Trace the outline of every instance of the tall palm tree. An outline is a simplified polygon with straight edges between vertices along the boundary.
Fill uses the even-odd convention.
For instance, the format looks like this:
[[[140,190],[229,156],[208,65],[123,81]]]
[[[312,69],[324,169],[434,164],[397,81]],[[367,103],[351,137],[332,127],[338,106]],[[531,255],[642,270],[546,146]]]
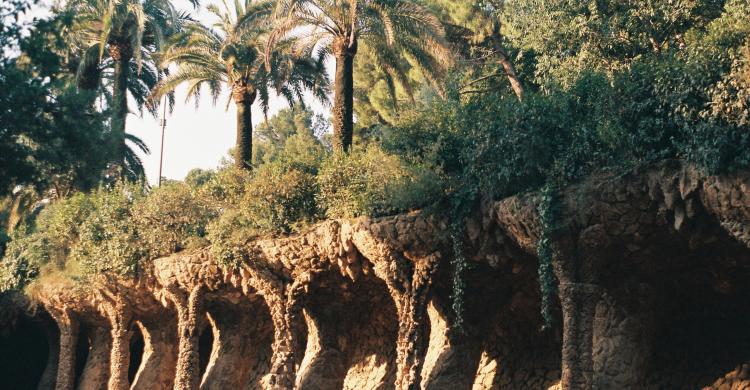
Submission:
[[[358,50],[366,50],[372,53],[376,66],[386,74],[390,92],[395,96],[395,83],[400,84],[408,94],[412,95],[407,76],[399,63],[404,57],[437,87],[443,73],[452,64],[453,56],[445,40],[445,32],[440,21],[425,8],[409,0],[279,0],[276,11],[277,17],[281,18],[269,42],[269,49],[279,40],[289,35],[295,35],[311,46],[321,46],[325,54],[332,54],[336,61],[334,84],[333,128],[334,132],[333,144],[335,151],[347,152],[352,142],[353,132],[353,63]]]
[[[295,100],[302,102],[303,90],[310,90],[314,96],[325,102],[329,91],[323,58],[313,59],[311,51],[294,52],[292,40],[285,40],[274,50],[269,52],[265,50],[271,26],[274,2],[245,0],[243,4],[238,0],[232,8],[224,2],[224,9],[211,5],[207,9],[220,19],[211,29],[196,22],[189,24],[184,32],[160,55],[162,65],[176,64],[179,68],[160,83],[151,97],[156,99],[183,83],[188,85],[187,98],[199,98],[203,85],[207,86],[215,104],[224,85],[231,89],[231,97],[237,109],[235,164],[242,168],[250,168],[252,159],[252,124],[251,107],[257,98],[265,114],[268,110],[270,88],[285,97],[293,106]],[[272,65],[267,68],[263,65],[267,62]]]
[[[105,68],[111,68],[112,72],[107,76],[111,82],[111,92],[108,107],[111,113],[111,127],[114,134],[117,164],[123,164],[130,154],[125,144],[127,138],[125,133],[126,119],[128,112],[128,93],[130,89],[140,108],[148,91],[156,82],[160,76],[160,70],[151,64],[151,54],[160,49],[167,38],[179,30],[187,18],[185,14],[178,13],[169,0],[70,0],[64,4],[64,9],[74,15],[75,22],[71,31],[71,41],[75,44],[78,66],[78,85],[80,89],[92,91],[100,87]]]

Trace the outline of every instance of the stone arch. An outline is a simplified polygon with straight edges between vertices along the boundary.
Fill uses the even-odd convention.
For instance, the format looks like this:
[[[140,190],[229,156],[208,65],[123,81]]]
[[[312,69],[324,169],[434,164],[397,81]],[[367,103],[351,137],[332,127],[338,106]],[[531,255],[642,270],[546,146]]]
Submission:
[[[74,382],[77,387],[81,387],[82,383],[86,383],[88,375],[84,376],[84,373],[88,374],[92,372],[95,367],[91,364],[96,360],[90,358],[92,333],[92,328],[88,325],[84,323],[81,323],[74,352],[75,356],[74,363]],[[86,365],[89,365],[89,372],[86,372]]]
[[[92,315],[90,316],[82,316],[75,351],[75,378],[76,388],[81,389],[99,389],[106,388],[110,373],[110,352],[112,344],[110,329],[106,321],[101,317]]]
[[[354,282],[336,270],[327,270],[314,275],[302,300],[308,331],[306,352],[298,373],[297,387],[307,389],[382,389],[393,388],[395,376],[396,343],[398,323],[395,305],[384,282],[372,276],[362,275]]]
[[[613,217],[605,218],[581,232],[578,242],[581,263],[595,264],[596,299],[586,299],[596,307],[592,315],[591,383],[594,388],[741,388],[750,384],[750,338],[746,330],[750,324],[750,287],[746,282],[750,274],[750,255],[745,244],[730,232],[698,200],[695,194],[668,191],[662,186],[647,198],[642,194],[637,194],[641,199],[628,200],[627,205],[640,204],[638,208],[620,207]],[[609,202],[604,202],[599,214],[617,209]],[[630,221],[626,229],[622,229],[622,221]]]
[[[160,312],[153,318],[145,318],[135,322],[144,340],[143,355],[137,372],[131,382],[131,390],[171,390],[173,386],[177,354],[177,328],[174,311],[169,309]]]
[[[204,314],[200,328],[198,340],[198,374],[199,378],[203,378],[206,373],[213,349],[214,349],[215,333],[214,328],[210,326],[207,318]]]
[[[273,326],[269,308],[261,297],[253,293],[246,296],[238,290],[227,289],[206,294],[207,323],[211,330],[213,336],[211,352],[201,384],[201,389],[218,389],[239,388],[262,389],[262,378],[270,371],[273,339]]]
[[[2,385],[4,389],[15,390],[31,389],[39,387],[41,389],[51,389],[54,384],[54,378],[56,366],[57,351],[55,345],[59,336],[57,328],[47,314],[40,310],[34,317],[22,312],[0,327],[0,377],[3,381]]]
[[[136,376],[144,360],[145,344],[145,339],[141,327],[136,324],[133,324],[129,344],[130,356],[128,368],[128,380],[131,385],[133,384]]]
[[[670,228],[655,232],[635,251],[623,251],[611,268],[601,276],[602,298],[597,304],[594,325],[594,367],[593,384],[598,387],[608,387],[617,384],[647,389],[666,388],[742,388],[750,386],[750,333],[750,287],[746,282],[750,274],[750,254],[745,247],[706,219],[694,225],[697,231],[685,230],[678,232]]]
[[[559,334],[555,330],[540,332],[542,324],[539,312],[539,288],[536,278],[536,262],[533,257],[520,254],[492,266],[485,263],[473,262],[464,275],[463,332],[455,328],[455,315],[452,305],[452,271],[450,267],[441,267],[435,275],[432,295],[428,307],[429,325],[429,344],[424,358],[421,387],[432,389],[497,389],[547,388],[559,379]]]

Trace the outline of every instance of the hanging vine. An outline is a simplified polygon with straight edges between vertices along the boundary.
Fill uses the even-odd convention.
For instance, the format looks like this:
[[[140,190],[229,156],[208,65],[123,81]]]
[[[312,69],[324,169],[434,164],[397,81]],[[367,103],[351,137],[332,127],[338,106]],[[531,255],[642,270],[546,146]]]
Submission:
[[[465,283],[464,274],[468,266],[464,251],[463,233],[464,233],[463,225],[464,219],[461,218],[451,223],[450,232],[452,242],[453,256],[451,262],[452,270],[453,268],[451,298],[452,306],[455,316],[454,328],[460,332],[464,331],[463,330],[464,296],[466,287]]]
[[[557,287],[553,267],[553,261],[555,256],[555,252],[553,246],[553,237],[555,233],[559,228],[560,214],[561,206],[558,188],[548,183],[541,189],[541,201],[538,207],[541,229],[540,236],[537,245],[537,250],[539,261],[539,266],[538,270],[541,298],[541,313],[543,320],[543,329],[548,329],[552,324],[551,307],[553,298],[557,291]]]

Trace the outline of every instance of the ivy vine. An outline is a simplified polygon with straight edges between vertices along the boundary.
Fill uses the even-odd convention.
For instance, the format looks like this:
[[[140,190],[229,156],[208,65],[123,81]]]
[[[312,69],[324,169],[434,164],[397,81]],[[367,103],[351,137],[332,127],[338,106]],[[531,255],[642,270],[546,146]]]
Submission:
[[[540,235],[537,245],[537,250],[539,261],[538,271],[541,296],[541,313],[543,320],[543,329],[548,329],[552,324],[551,307],[553,298],[557,292],[557,287],[553,267],[553,262],[555,255],[555,251],[553,247],[553,238],[559,227],[560,222],[561,206],[559,191],[557,187],[548,183],[541,189],[541,201],[538,207],[541,228]]]
[[[451,298],[452,306],[455,316],[454,328],[459,332],[463,331],[464,296],[466,287],[464,274],[468,267],[468,263],[465,257],[463,237],[464,230],[463,225],[464,219],[462,218],[451,223],[450,232],[452,242],[453,256],[451,261],[451,265],[453,270],[452,277],[452,285]]]

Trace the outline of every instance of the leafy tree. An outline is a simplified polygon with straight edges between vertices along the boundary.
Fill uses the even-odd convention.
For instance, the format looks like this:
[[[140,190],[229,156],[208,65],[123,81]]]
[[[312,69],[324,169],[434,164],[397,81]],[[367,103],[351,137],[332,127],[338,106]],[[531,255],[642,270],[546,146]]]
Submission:
[[[523,83],[511,58],[513,46],[513,42],[509,41],[502,31],[503,24],[502,15],[505,1],[499,0],[475,0],[458,3],[451,0],[430,0],[428,3],[438,10],[450,27],[450,40],[463,49],[466,60],[466,71],[475,78],[466,82],[462,93],[474,93],[508,87],[495,81],[499,78],[506,78],[511,89],[518,99],[522,99],[524,92]],[[490,85],[484,89],[477,87],[481,83]]]
[[[309,109],[304,107],[296,106],[295,107],[283,109],[266,121],[259,124],[255,131],[255,141],[253,156],[256,164],[273,159],[284,147],[289,139],[297,135],[308,137],[311,141],[321,143],[314,138],[319,137],[326,131],[326,123],[318,114],[317,116]]]
[[[658,55],[673,48],[685,48],[685,33],[691,29],[701,28],[720,14],[726,0],[637,1],[633,0],[576,1],[572,0],[522,0],[504,3],[502,13],[505,35],[522,50],[537,55],[537,81],[543,84],[552,82],[568,86],[576,76],[586,69],[596,69],[611,73],[628,66],[633,60],[646,56]]]
[[[7,195],[18,185],[30,186],[41,192],[50,189],[53,197],[63,197],[75,190],[86,189],[96,186],[106,165],[110,132],[103,126],[104,118],[70,87],[68,75],[63,58],[58,55],[60,48],[65,45],[59,31],[66,18],[62,15],[46,20],[36,20],[26,26],[9,23],[3,27],[0,36],[3,51],[16,54],[0,59],[0,164],[3,168],[0,172],[0,196]],[[19,2],[15,8],[10,3],[7,8],[2,8],[2,19],[9,21],[25,9],[27,3]],[[30,29],[32,34],[22,35],[21,30]]]
[[[238,167],[249,168],[252,162],[252,127],[251,106],[258,98],[263,111],[267,113],[269,101],[269,90],[274,89],[292,104],[297,99],[301,102],[304,89],[311,90],[316,98],[326,101],[328,89],[322,58],[312,59],[310,51],[299,53],[292,50],[292,40],[283,41],[274,51],[265,52],[266,44],[271,27],[269,17],[273,10],[273,3],[269,1],[255,2],[248,0],[243,4],[236,2],[233,10],[226,3],[224,9],[209,5],[209,10],[220,19],[213,30],[195,22],[188,25],[186,31],[162,54],[162,64],[176,63],[179,67],[175,73],[166,78],[154,93],[154,99],[172,90],[178,85],[186,82],[189,86],[188,97],[198,98],[204,85],[208,87],[215,103],[224,85],[231,87],[231,97],[237,108],[237,133],[235,151],[235,163]],[[263,65],[267,62],[271,65],[267,68]]]
[[[321,54],[332,54],[336,61],[333,119],[333,149],[338,152],[347,152],[352,143],[353,133],[353,87],[354,59],[359,50],[372,54],[373,65],[383,71],[392,96],[395,96],[395,85],[400,84],[412,96],[407,77],[399,60],[404,56],[410,58],[426,77],[436,84],[453,58],[447,47],[444,30],[440,21],[425,8],[409,0],[353,0],[345,1],[323,0],[280,0],[277,6],[277,14],[282,17],[269,43],[270,47],[280,38],[297,31],[299,27],[305,26],[307,30],[300,38],[309,48],[320,44],[323,48]]]

